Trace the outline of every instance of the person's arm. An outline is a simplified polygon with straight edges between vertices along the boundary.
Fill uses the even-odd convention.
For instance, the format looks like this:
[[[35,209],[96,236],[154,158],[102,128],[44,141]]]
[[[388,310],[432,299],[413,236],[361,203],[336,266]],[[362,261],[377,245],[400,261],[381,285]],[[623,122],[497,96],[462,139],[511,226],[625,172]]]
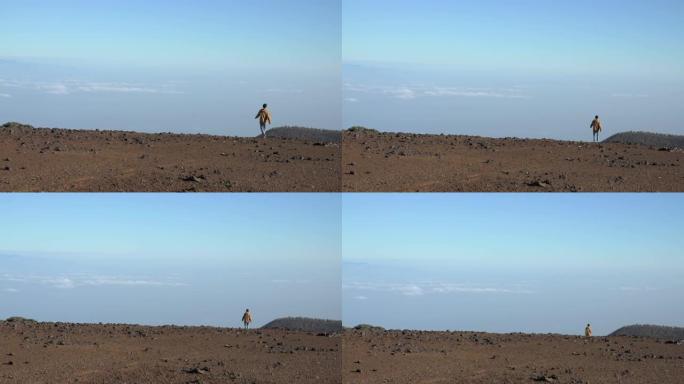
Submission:
[[[268,124],[271,124],[271,116],[270,112],[267,112],[266,117],[266,121],[267,119]]]
[[[255,119],[259,118],[262,112],[261,110],[256,114]]]

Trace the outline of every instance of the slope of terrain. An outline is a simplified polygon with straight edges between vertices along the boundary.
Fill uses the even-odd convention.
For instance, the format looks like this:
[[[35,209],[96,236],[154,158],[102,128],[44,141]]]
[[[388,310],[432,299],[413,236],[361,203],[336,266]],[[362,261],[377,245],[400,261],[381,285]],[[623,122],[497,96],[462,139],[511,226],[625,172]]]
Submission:
[[[684,328],[678,327],[661,326],[653,325],[632,325],[623,327],[610,334],[610,336],[629,336],[660,339],[663,340],[684,341]]]
[[[642,144],[641,145],[653,146],[661,148],[677,148],[684,149],[684,136],[680,135],[673,135],[644,132],[637,132],[632,131],[628,132],[624,132],[616,134],[604,140],[604,143]]]
[[[321,333],[332,334],[342,331],[342,323],[338,320],[328,320],[299,317],[287,317],[273,320],[262,327],[262,329],[280,329],[294,331]]]
[[[343,342],[343,382],[351,384],[376,383],[414,384],[427,383],[531,383],[540,382],[566,384],[609,383],[681,383],[684,376],[684,346],[650,339],[621,337],[593,338],[589,339],[578,336],[453,332],[387,331],[365,329],[345,331]]]
[[[581,192],[608,192],[615,191],[638,192],[684,192],[684,151],[634,144],[609,143],[603,144],[538,139],[495,138],[397,133],[381,133],[366,129],[359,128],[344,132],[342,148],[342,191],[413,192],[417,191],[452,192],[466,191],[505,192]]]
[[[340,383],[340,337],[319,336],[310,333],[279,330],[243,330],[211,327],[147,326],[116,324],[39,323],[29,320],[0,321],[0,383],[38,384],[43,383],[221,383]]]
[[[164,133],[150,134],[133,132],[36,128],[15,123],[0,125],[0,191],[115,191],[138,192],[195,191],[239,192],[260,191],[282,192],[299,191],[340,191],[340,147],[338,143],[322,142],[296,138],[270,138],[264,139]]]
[[[342,133],[341,131],[328,130],[293,126],[285,126],[283,127],[278,127],[267,130],[267,137],[293,139],[308,140],[313,142],[330,143],[341,143]]]

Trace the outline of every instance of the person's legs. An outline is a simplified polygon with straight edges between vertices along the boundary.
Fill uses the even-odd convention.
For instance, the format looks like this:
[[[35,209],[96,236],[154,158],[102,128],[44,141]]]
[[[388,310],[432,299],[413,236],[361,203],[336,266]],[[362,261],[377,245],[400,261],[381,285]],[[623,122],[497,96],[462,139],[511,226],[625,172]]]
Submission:
[[[262,132],[262,137],[266,137],[266,125],[264,124],[260,124],[261,134]]]

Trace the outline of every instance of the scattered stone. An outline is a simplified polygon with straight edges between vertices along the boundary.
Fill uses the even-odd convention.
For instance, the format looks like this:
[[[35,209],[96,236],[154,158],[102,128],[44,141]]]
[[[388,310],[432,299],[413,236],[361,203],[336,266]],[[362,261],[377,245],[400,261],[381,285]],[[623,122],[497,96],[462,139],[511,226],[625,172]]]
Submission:
[[[554,374],[550,375],[534,375],[530,378],[534,381],[539,382],[556,382],[559,378]]]
[[[208,374],[210,371],[208,367],[198,368],[199,367],[195,367],[191,368],[187,368],[183,369],[183,372],[190,374],[202,374],[200,375]]]
[[[526,184],[531,187],[536,187],[547,188],[551,187],[551,183],[547,180],[543,181],[539,180],[535,180],[527,183]]]
[[[191,175],[189,176],[181,177],[181,180],[191,182],[200,182],[205,181],[205,177],[203,175],[197,176]]]

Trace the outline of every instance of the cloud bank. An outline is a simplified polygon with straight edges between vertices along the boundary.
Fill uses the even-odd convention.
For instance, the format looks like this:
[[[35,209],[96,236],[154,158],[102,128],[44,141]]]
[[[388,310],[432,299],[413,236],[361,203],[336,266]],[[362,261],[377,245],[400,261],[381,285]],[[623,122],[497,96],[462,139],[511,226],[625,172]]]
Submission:
[[[98,82],[78,81],[74,80],[46,82],[22,81],[0,79],[0,88],[9,88],[33,90],[46,94],[55,95],[67,95],[79,93],[118,93],[141,94],[184,94],[184,92],[176,89],[174,84],[150,85],[146,84],[132,83]]]
[[[495,287],[461,283],[441,282],[398,283],[374,282],[349,282],[343,284],[343,290],[358,291],[368,291],[396,293],[405,296],[420,296],[432,294],[531,294],[535,291],[519,287]]]
[[[523,93],[523,88],[499,88],[501,89],[487,88],[457,87],[439,86],[371,86],[359,84],[344,83],[344,91],[349,92],[382,95],[392,98],[403,100],[410,100],[423,97],[451,97],[474,98],[517,99],[526,99],[530,97]],[[349,97],[345,100],[356,99],[353,97]]]
[[[141,277],[119,276],[87,275],[80,274],[74,275],[60,275],[56,276],[36,275],[17,275],[5,274],[0,276],[0,281],[42,285],[60,289],[70,289],[82,287],[107,286],[137,286],[160,287],[174,287],[187,286],[187,284],[170,279],[153,279]]]

